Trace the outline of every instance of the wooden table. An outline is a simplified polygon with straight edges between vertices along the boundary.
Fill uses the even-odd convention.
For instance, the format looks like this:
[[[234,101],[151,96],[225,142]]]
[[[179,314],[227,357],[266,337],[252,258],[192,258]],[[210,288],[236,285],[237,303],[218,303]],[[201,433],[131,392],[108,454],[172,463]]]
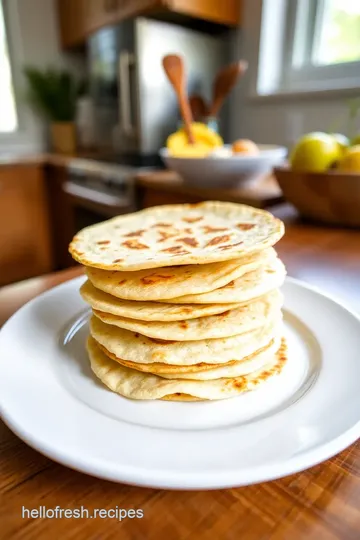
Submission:
[[[2,540],[63,538],[80,540],[120,538],[126,540],[218,540],[356,540],[360,538],[360,441],[334,458],[307,471],[273,482],[242,488],[204,492],[172,492],[126,486],[96,479],[58,465],[31,449],[14,435],[2,423],[1,454],[1,487],[3,495],[0,510]],[[287,205],[274,211],[287,223],[286,235],[277,246],[280,255],[287,266],[289,274],[319,286],[343,299],[360,312],[360,231],[327,228],[300,224]],[[22,506],[28,509],[41,507],[54,508],[58,505],[62,508],[78,508],[82,505],[90,511],[95,508],[142,508],[145,516],[141,519],[127,519],[121,522],[111,518],[81,519],[21,519]],[[80,273],[82,269],[74,268],[58,274],[35,279],[0,290],[0,323],[5,321],[21,304],[45,290]]]

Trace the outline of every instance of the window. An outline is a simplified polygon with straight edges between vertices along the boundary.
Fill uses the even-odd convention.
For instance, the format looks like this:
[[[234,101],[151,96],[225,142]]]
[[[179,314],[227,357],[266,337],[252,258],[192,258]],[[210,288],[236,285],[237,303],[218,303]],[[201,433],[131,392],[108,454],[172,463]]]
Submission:
[[[0,0],[0,72],[1,76],[0,91],[0,133],[7,133],[15,131],[17,128],[17,118],[11,71],[6,34],[5,27],[5,20],[2,2]]]
[[[360,0],[263,0],[260,58],[261,65],[261,56],[265,56],[267,60],[259,74],[257,89],[259,94],[299,91],[350,89],[360,88]]]

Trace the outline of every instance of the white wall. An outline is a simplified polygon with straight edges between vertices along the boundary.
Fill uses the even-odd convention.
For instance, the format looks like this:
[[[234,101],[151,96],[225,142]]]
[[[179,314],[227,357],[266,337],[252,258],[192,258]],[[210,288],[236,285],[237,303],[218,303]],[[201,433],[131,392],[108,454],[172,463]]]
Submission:
[[[0,152],[11,151],[26,153],[40,151],[46,148],[47,142],[46,124],[37,115],[31,112],[25,101],[25,82],[22,73],[24,64],[44,68],[50,66],[56,67],[63,66],[78,72],[85,72],[85,61],[83,55],[66,54],[61,50],[59,37],[56,0],[5,0],[4,4],[6,16],[7,31],[14,83],[16,91],[19,120],[19,132],[0,139]]]
[[[259,143],[285,144],[289,148],[302,133],[322,130],[341,131],[347,129],[348,112],[346,103],[352,97],[360,96],[360,90],[352,96],[348,94],[310,95],[306,96],[268,97],[250,98],[252,83],[256,77],[259,42],[259,19],[261,15],[261,0],[244,0],[243,23],[239,32],[237,42],[233,44],[233,55],[249,60],[249,69],[247,75],[234,91],[231,102],[232,112],[230,126],[231,140],[241,137],[249,138]]]

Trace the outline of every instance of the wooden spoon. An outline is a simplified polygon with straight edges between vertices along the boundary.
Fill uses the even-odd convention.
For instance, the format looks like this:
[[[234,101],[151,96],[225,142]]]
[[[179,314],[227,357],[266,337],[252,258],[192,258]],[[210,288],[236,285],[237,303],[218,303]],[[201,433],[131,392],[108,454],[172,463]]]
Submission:
[[[208,106],[206,102],[203,97],[197,94],[196,94],[189,96],[189,102],[192,113],[192,115],[195,121],[201,121],[208,116],[208,110],[209,112]]]
[[[195,139],[191,128],[192,120],[192,115],[186,91],[186,78],[184,64],[182,58],[177,55],[168,55],[163,58],[162,64],[166,74],[176,93],[182,118],[183,119],[185,131],[190,144],[195,144]]]
[[[217,75],[214,82],[213,93],[213,101],[210,110],[209,116],[213,116],[216,117],[225,99],[235,85],[239,77],[243,75],[246,72],[248,65],[246,61],[240,61],[229,65],[222,69]]]

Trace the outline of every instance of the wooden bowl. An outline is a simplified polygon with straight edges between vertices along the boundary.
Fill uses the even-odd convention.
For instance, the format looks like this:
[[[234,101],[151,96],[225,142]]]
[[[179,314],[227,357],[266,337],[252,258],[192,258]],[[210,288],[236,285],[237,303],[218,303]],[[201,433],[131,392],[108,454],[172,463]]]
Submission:
[[[345,226],[360,227],[360,174],[331,171],[324,173],[312,173],[291,171],[288,167],[279,167],[274,169],[274,173],[286,199],[294,205],[304,217],[325,223]]]

